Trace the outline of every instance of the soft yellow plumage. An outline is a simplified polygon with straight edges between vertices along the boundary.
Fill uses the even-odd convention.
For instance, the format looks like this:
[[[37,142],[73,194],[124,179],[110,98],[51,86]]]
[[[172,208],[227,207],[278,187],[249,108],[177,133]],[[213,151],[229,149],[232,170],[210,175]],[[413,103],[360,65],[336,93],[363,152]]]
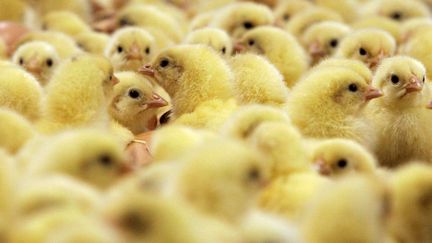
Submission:
[[[64,33],[70,36],[75,36],[79,34],[92,31],[91,29],[84,20],[81,19],[78,15],[68,11],[54,11],[47,14],[43,17],[41,22],[43,30],[56,31]]]
[[[304,10],[308,8],[313,6],[314,5],[310,2],[306,0],[287,0],[283,1],[279,1],[277,5],[274,10],[274,15],[276,19],[276,24],[281,27],[285,27],[288,22],[296,15],[300,13]]]
[[[36,136],[35,129],[31,123],[23,117],[17,113],[8,109],[0,108],[0,121],[1,119],[0,128],[0,147],[1,147],[10,153],[13,154],[17,153],[24,145],[28,141],[34,136]]]
[[[75,39],[78,46],[85,51],[89,53],[101,55],[103,55],[105,49],[108,44],[110,37],[106,34],[95,32],[86,32],[77,35],[73,38]]]
[[[189,33],[185,38],[184,43],[187,44],[202,44],[207,45],[213,48],[217,52],[219,52],[222,56],[229,57],[233,54],[233,45],[230,37],[225,31],[218,28],[206,27],[208,28],[203,28],[195,30]]]

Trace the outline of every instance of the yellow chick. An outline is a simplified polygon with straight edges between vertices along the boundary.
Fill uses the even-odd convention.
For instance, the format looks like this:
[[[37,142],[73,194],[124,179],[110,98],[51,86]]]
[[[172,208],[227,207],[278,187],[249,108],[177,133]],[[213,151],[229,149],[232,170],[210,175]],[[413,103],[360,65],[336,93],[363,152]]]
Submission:
[[[376,159],[361,145],[349,139],[330,139],[321,141],[313,148],[312,157],[312,161],[317,168],[319,173],[325,176],[329,176],[335,178],[339,178],[342,176],[352,175],[354,173],[362,173],[366,175],[372,175],[376,173],[377,165]]]
[[[373,16],[369,17],[366,17],[359,20],[351,24],[354,29],[364,29],[375,28],[383,30],[387,32],[392,35],[395,40],[399,43],[401,39],[402,31],[401,25],[398,21],[381,16]]]
[[[236,45],[236,49],[249,51],[253,53],[263,55],[274,65],[275,65],[283,76],[286,84],[289,88],[293,87],[300,77],[308,68],[308,59],[307,55],[301,46],[293,36],[278,28],[266,26],[257,28],[246,33]]]
[[[407,20],[402,23],[400,33],[401,31],[401,36],[399,41],[401,45],[405,44],[406,43],[413,37],[418,33],[420,33],[424,31],[432,28],[432,21],[430,18],[424,17],[420,17],[418,18],[414,18]],[[398,48],[403,49],[403,45]]]
[[[110,39],[110,37],[106,34],[95,32],[86,32],[77,35],[74,37],[78,46],[84,51],[92,54],[103,55],[107,45]]]
[[[356,0],[316,0],[315,3],[318,6],[324,7],[330,9],[339,14],[343,18],[345,22],[349,23],[353,22],[359,18],[360,16],[361,11],[358,10],[360,9],[362,5]]]
[[[46,90],[47,94],[45,101],[45,106],[44,115],[38,125],[41,131],[49,133],[64,129],[70,127],[77,127],[93,125],[100,126],[107,126],[109,117],[107,111],[114,84],[118,82],[117,78],[113,74],[113,70],[111,65],[108,60],[102,57],[86,54],[71,58],[61,64],[53,76]]]
[[[59,11],[69,11],[80,16],[83,20],[87,21],[91,21],[91,9],[90,2],[85,0],[27,0],[31,5],[39,14],[39,16],[44,16],[50,12]]]
[[[412,160],[419,160],[432,161],[432,154],[430,148],[429,136],[432,136],[432,131],[429,127],[429,122],[432,118],[432,114],[424,108],[430,97],[430,92],[429,87],[425,86],[426,76],[426,72],[424,66],[419,62],[413,58],[402,56],[396,56],[384,60],[377,70],[373,80],[373,85],[378,88],[384,93],[384,97],[376,100],[369,105],[368,112],[376,128],[378,139],[378,145],[375,150],[379,161],[383,165],[393,167],[405,162]]]
[[[286,87],[282,76],[276,68],[268,61],[264,57],[254,54],[243,54],[235,56],[228,61],[234,74],[234,83],[235,95],[239,104],[263,104],[279,106],[285,104],[288,98],[288,88]]]
[[[375,140],[375,134],[368,120],[364,115],[364,108],[370,100],[382,96],[381,92],[370,85],[370,76],[366,78],[355,70],[345,67],[333,67],[331,68],[318,68],[312,71],[292,90],[287,109],[293,122],[306,137],[315,138],[346,138],[355,140],[368,148],[373,148]]]
[[[90,32],[91,28],[76,14],[72,12],[66,11],[54,11],[50,12],[43,17],[41,22],[42,30],[55,31],[61,32],[66,34],[70,36],[75,36],[81,33]]]
[[[43,96],[41,87],[37,80],[31,75],[18,67],[14,65],[7,65],[5,66],[0,66],[0,107],[8,108],[17,112],[32,121],[38,119],[41,114],[41,105]]]
[[[157,113],[159,108],[169,105],[168,102],[164,100],[161,96],[154,91],[151,81],[145,78],[145,77],[134,72],[121,72],[115,74],[119,81],[119,83],[114,86],[113,97],[109,109],[110,116],[127,128],[136,135],[147,131],[155,129],[158,124]]]
[[[427,73],[427,77],[429,81],[432,76],[432,60],[431,56],[426,54],[428,53],[423,50],[429,50],[432,46],[429,41],[432,35],[432,28],[426,28],[412,36],[410,40],[404,45],[400,51],[400,55],[406,55],[414,58],[421,62],[425,66]]]
[[[220,52],[221,56],[228,57],[233,54],[233,45],[230,37],[225,31],[217,28],[207,27],[199,29],[193,31],[188,34],[183,42],[186,44],[202,44],[207,45],[213,48],[216,52]]]
[[[430,229],[432,224],[431,217],[432,213],[429,206],[431,204],[430,197],[430,193],[432,186],[432,170],[430,166],[418,163],[412,163],[396,171],[390,182],[391,192],[391,202],[390,206],[391,210],[389,229],[397,242],[430,242],[432,238]]]
[[[300,37],[308,27],[316,23],[324,21],[331,21],[344,22],[341,16],[335,12],[327,8],[315,6],[306,9],[295,16],[289,21],[284,29],[295,36]]]
[[[312,64],[317,64],[323,59],[334,55],[340,43],[344,37],[348,35],[351,31],[350,27],[342,23],[334,21],[325,21],[318,23],[314,24],[306,30],[302,36],[301,41],[310,56],[312,60]]]
[[[13,62],[18,65],[22,66],[25,70],[33,75],[39,82],[44,87],[49,81],[55,69],[60,62],[60,58],[55,48],[49,44],[45,42],[39,41],[32,41],[24,44],[19,47],[15,52],[12,58]]]
[[[246,32],[257,27],[265,25],[270,25],[274,23],[274,18],[272,13],[270,9],[266,6],[254,3],[242,2],[240,3],[234,3],[220,9],[211,22],[210,25],[211,26],[223,29],[234,39],[238,39]]]
[[[353,59],[360,60],[367,64],[374,71],[378,65],[383,58],[391,56],[395,54],[396,48],[396,43],[394,39],[391,35],[384,31],[376,29],[365,29],[361,30],[358,30],[345,37],[341,43],[336,53],[336,57],[340,57]]]
[[[416,0],[412,1],[396,0],[378,0],[376,1],[372,1],[365,6],[364,14],[369,15],[378,15],[386,17],[401,22],[411,18],[420,17],[430,17],[430,12],[428,6],[421,1]]]
[[[183,199],[201,212],[221,219],[227,222],[235,223],[240,221],[253,205],[258,194],[265,184],[269,179],[269,172],[266,158],[257,151],[241,142],[231,139],[221,138],[206,143],[196,148],[180,160],[185,164],[180,171],[174,187],[175,192]]]
[[[157,52],[155,44],[155,40],[150,33],[138,27],[127,27],[119,30],[114,33],[105,50],[105,56],[110,59],[116,71],[136,71],[140,67],[149,62]]]
[[[385,220],[388,213],[388,200],[385,200],[388,196],[383,185],[373,179],[365,177],[350,177],[339,182],[334,185],[330,185],[320,193],[317,193],[316,197],[309,206],[305,209],[305,213],[301,228],[306,241],[312,243],[356,242],[361,243],[384,242],[386,237],[385,232]]]
[[[290,20],[296,15],[300,13],[304,10],[308,8],[313,6],[313,5],[310,1],[304,0],[287,0],[283,1],[280,1],[274,9],[275,22],[277,26],[281,27],[285,27]]]
[[[103,131],[97,130],[73,130],[59,134],[51,139],[48,145],[42,148],[29,164],[26,170],[29,175],[36,175],[43,176],[49,174],[56,174],[61,173],[69,175],[79,179],[100,188],[105,188],[114,183],[119,178],[131,170],[124,157],[123,149],[117,141],[115,137]]]
[[[35,135],[35,130],[33,126],[30,122],[20,115],[13,111],[4,108],[0,108],[0,120],[2,121],[0,125],[0,147],[1,147],[10,153],[13,154],[17,153],[24,145],[28,141]]]
[[[365,80],[370,80],[367,82],[371,82],[372,77],[372,73],[370,69],[362,62],[358,60],[349,59],[343,58],[331,58],[324,60],[321,62],[310,71],[318,70],[316,69],[320,68],[329,69],[335,67],[342,67],[347,68],[355,72],[361,76]]]
[[[196,14],[191,20],[190,23],[190,30],[192,31],[208,27],[213,19],[214,15],[217,11],[215,10],[213,11],[208,11],[201,13]]]

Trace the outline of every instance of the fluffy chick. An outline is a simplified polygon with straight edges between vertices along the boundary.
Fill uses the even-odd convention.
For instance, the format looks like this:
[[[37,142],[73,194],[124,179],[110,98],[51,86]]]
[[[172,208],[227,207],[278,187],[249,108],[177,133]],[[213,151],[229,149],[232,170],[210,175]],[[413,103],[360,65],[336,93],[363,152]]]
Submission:
[[[210,24],[211,26],[223,29],[234,39],[238,39],[247,31],[262,25],[269,25],[273,24],[274,20],[273,14],[269,8],[263,5],[252,3],[242,2],[240,3],[234,3],[220,9]]]
[[[184,41],[185,44],[203,44],[212,47],[215,51],[220,52],[222,56],[228,57],[232,55],[233,51],[233,45],[230,36],[223,30],[216,28],[210,27],[206,27],[208,28],[203,28],[195,30],[189,33],[186,37]]]
[[[146,79],[145,77],[134,72],[121,72],[115,74],[119,81],[119,83],[114,86],[113,97],[109,108],[109,112],[112,117],[135,134],[146,132],[146,131],[155,129],[158,123],[157,116],[158,108],[166,106],[169,104],[161,96],[154,91],[150,80]]]
[[[18,67],[14,65],[7,65],[3,66],[0,66],[0,107],[3,107],[11,109],[19,113],[31,121],[38,119],[41,114],[41,105],[43,96],[41,87],[37,80],[31,75]]]
[[[27,42],[32,41],[43,41],[53,46],[56,50],[61,59],[68,58],[81,52],[75,43],[73,39],[65,34],[60,32],[48,31],[40,31],[38,32],[31,32],[22,37],[22,38],[18,44],[21,45]]]
[[[343,18],[345,22],[349,23],[353,22],[359,18],[361,14],[360,13],[359,9],[361,6],[358,0],[325,0],[316,0],[315,3],[318,6],[324,7],[330,9],[339,14]]]
[[[30,140],[35,134],[35,130],[33,126],[30,122],[20,115],[13,111],[4,108],[0,108],[0,120],[2,121],[0,125],[0,147],[1,147],[10,153],[13,154],[17,153],[23,146],[26,142]]]
[[[414,18],[407,20],[402,23],[400,33],[401,31],[401,36],[399,41],[402,45],[407,42],[418,33],[420,33],[424,31],[432,28],[432,21],[430,18],[424,17],[420,17],[418,18]],[[404,48],[402,47],[404,46],[400,47],[398,48]]]
[[[276,67],[271,64],[265,58],[255,54],[242,54],[234,56],[234,57],[228,61],[234,74],[234,83],[235,95],[239,104],[259,104],[276,105],[276,106],[284,104],[287,100],[288,96],[288,88],[286,87],[282,76],[276,68]]]
[[[373,16],[369,17],[366,17],[359,20],[351,24],[354,29],[364,29],[375,28],[383,30],[391,34],[396,41],[399,42],[401,38],[401,24],[397,21],[381,16]]]
[[[430,12],[428,7],[421,1],[416,0],[407,2],[403,0],[379,0],[377,1],[372,1],[366,5],[366,9],[363,11],[367,15],[379,15],[398,21],[404,21],[411,18],[420,17],[426,17],[430,16]]]
[[[81,33],[90,32],[91,29],[78,15],[68,11],[54,11],[47,14],[43,17],[41,22],[42,30],[55,31],[61,32],[66,34],[70,36],[75,36]]]
[[[312,160],[321,175],[338,178],[342,176],[346,176],[355,173],[360,173],[372,175],[376,172],[377,166],[377,160],[365,148],[352,140],[344,139],[331,139],[320,142],[319,141],[317,146],[313,148],[312,156]]]
[[[295,84],[300,77],[308,68],[308,59],[307,55],[301,46],[293,36],[278,28],[265,26],[266,27],[259,27],[246,33],[237,44],[236,47],[240,50],[245,50],[257,54],[264,55],[272,64],[276,66],[284,78],[286,85],[290,88]]]
[[[293,122],[306,137],[319,138],[331,138],[335,137],[353,139],[366,146],[374,147],[374,131],[370,128],[369,123],[363,114],[364,108],[370,100],[382,96],[381,92],[370,85],[370,76],[366,78],[354,70],[344,67],[334,67],[332,68],[318,68],[312,71],[292,90],[290,98],[288,102],[288,110]]]
[[[103,131],[95,130],[74,130],[62,133],[52,138],[48,146],[43,147],[38,154],[33,159],[28,166],[27,171],[28,175],[43,175],[61,173],[69,175],[89,183],[100,188],[104,188],[112,184],[119,178],[130,170],[130,168],[124,157],[122,146],[118,143],[115,137]]]
[[[312,64],[315,64],[319,62],[323,59],[332,56],[336,51],[339,45],[343,38],[351,32],[351,28],[345,24],[333,21],[322,21],[324,22],[317,23],[313,25],[306,30],[302,36],[302,43],[305,48],[308,52],[312,60]]]
[[[274,10],[275,22],[279,27],[285,27],[288,22],[296,15],[300,13],[304,10],[308,8],[313,6],[314,5],[310,2],[306,0],[287,0],[283,1],[279,1],[277,5]]]
[[[60,62],[60,58],[55,48],[49,44],[45,42],[39,41],[32,41],[24,44],[19,47],[15,52],[12,58],[13,62],[18,65],[22,66],[26,71],[30,73],[44,86],[47,84],[53,73],[55,69]]]
[[[378,138],[378,145],[375,151],[381,164],[392,167],[411,160],[421,160],[432,161],[432,154],[430,150],[430,146],[429,137],[432,136],[432,131],[429,127],[429,122],[432,118],[432,114],[424,108],[430,96],[430,89],[425,85],[426,77],[426,72],[424,66],[419,62],[413,58],[402,56],[396,56],[384,60],[377,70],[373,80],[373,85],[383,91],[385,97],[375,100],[368,108],[368,112],[376,127]]]
[[[118,81],[113,74],[113,69],[108,60],[102,57],[87,54],[71,58],[61,64],[53,76],[46,90],[47,94],[45,101],[45,106],[44,115],[39,124],[40,130],[44,132],[53,132],[70,127],[76,127],[92,125],[106,125],[108,122],[108,115],[107,111],[110,98],[112,94],[113,86]]]
[[[99,55],[103,55],[107,45],[110,39],[110,37],[106,34],[95,32],[87,32],[76,35],[75,37],[74,37],[78,46],[83,50],[86,52]]]
[[[127,27],[119,30],[114,33],[105,50],[105,56],[110,59],[116,71],[136,71],[140,67],[150,61],[156,52],[155,40],[149,32],[137,27]]]
[[[367,64],[374,71],[378,65],[383,58],[388,57],[394,55],[396,48],[396,43],[394,39],[391,35],[384,31],[376,29],[364,29],[362,30],[358,30],[345,37],[343,41],[341,42],[336,54],[337,57],[349,58],[354,59],[360,60]]]
[[[427,77],[429,81],[432,76],[432,60],[431,56],[426,54],[428,53],[423,50],[429,50],[432,46],[431,42],[429,41],[432,35],[432,28],[426,28],[412,36],[410,40],[406,43],[400,51],[400,55],[406,55],[414,58],[421,62],[425,67],[427,71]]]
[[[358,60],[349,59],[343,58],[331,58],[324,60],[321,62],[316,66],[311,71],[317,70],[319,68],[323,68],[328,69],[336,67],[342,67],[347,68],[355,72],[361,76],[365,80],[371,80],[372,76],[372,73],[370,69],[362,62]]]

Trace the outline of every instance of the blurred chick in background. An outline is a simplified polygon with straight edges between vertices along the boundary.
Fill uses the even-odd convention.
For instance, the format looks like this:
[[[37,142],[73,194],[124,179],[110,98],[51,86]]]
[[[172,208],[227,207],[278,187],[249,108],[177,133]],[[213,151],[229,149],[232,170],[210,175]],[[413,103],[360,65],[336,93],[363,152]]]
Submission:
[[[8,109],[0,108],[0,120],[2,121],[0,125],[0,147],[5,150],[11,154],[17,153],[23,146],[29,140],[36,135],[35,129],[29,121],[19,114],[15,112]]]
[[[110,39],[110,36],[106,34],[95,32],[87,32],[79,34],[78,35],[74,37],[78,46],[79,47],[86,52],[99,55],[103,55],[107,45]]]
[[[275,22],[277,26],[282,27],[282,28],[286,26],[289,21],[296,15],[300,13],[304,10],[308,8],[313,6],[313,5],[310,1],[304,0],[287,0],[283,1],[279,1],[277,5],[274,9],[274,15],[276,19]]]
[[[187,35],[184,41],[185,44],[202,44],[207,45],[213,48],[216,52],[220,52],[221,56],[228,57],[233,54],[233,45],[230,36],[224,31],[218,28],[206,27],[207,28],[202,28],[191,32]]]
[[[411,18],[420,17],[426,17],[430,16],[430,12],[428,7],[421,1],[417,0],[407,2],[403,0],[378,0],[374,1],[371,1],[365,5],[364,15],[378,15],[382,16],[398,21],[402,22]]]
[[[54,11],[45,15],[42,19],[41,25],[43,30],[56,31],[64,33],[70,36],[75,36],[79,34],[91,31],[91,28],[77,15],[71,12],[65,11]]]

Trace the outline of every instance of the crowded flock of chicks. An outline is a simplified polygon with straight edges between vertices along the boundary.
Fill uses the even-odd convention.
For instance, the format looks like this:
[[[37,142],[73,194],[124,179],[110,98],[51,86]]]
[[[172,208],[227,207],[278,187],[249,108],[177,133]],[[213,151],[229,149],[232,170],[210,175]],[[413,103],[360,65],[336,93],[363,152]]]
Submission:
[[[10,243],[286,243],[432,243],[432,93],[432,37],[431,0],[262,0],[250,1],[214,0],[0,0],[0,53],[0,242]]]

